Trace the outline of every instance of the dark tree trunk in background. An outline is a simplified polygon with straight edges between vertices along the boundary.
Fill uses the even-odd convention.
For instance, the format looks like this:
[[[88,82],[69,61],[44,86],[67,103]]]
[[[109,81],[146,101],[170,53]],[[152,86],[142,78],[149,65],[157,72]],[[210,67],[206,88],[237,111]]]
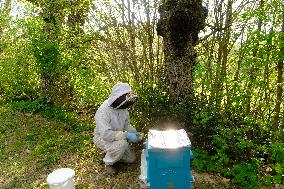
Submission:
[[[60,35],[60,31],[61,25],[63,18],[62,9],[63,11],[63,3],[42,1],[28,0],[31,3],[41,8],[40,16],[42,17],[43,21],[43,28],[39,38],[33,38],[32,42],[33,50],[37,65],[39,67],[40,75],[40,93],[41,97],[45,97],[48,101],[52,103],[56,103],[58,96],[58,89],[57,82],[59,77],[58,68],[60,52],[59,51],[59,41],[58,39]]]
[[[5,22],[7,21],[7,17],[8,18],[11,11],[12,0],[5,0],[3,6],[2,4],[3,8],[4,9],[0,10],[0,33],[1,35],[4,29]]]
[[[169,92],[171,100],[176,103],[183,102],[186,100],[191,100],[193,97],[193,93],[192,82],[193,84],[192,73],[193,69],[196,63],[196,54],[194,48],[198,40],[198,34],[205,26],[205,19],[208,13],[205,7],[202,6],[202,0],[164,0],[159,8],[160,18],[157,24],[157,31],[158,35],[162,36],[164,41],[164,56],[165,72],[169,86]]]
[[[74,89],[69,85],[68,70],[73,62],[71,64],[62,66],[61,63],[61,52],[59,48],[62,38],[61,40],[62,25],[66,22],[69,27],[68,43],[67,41],[69,50],[75,50],[79,55],[81,45],[79,40],[84,34],[83,26],[89,9],[89,2],[84,0],[60,1],[51,2],[47,0],[38,1],[32,0],[28,1],[38,6],[42,9],[40,14],[43,20],[43,27],[40,38],[33,40],[34,55],[38,66],[39,66],[41,82],[40,87],[41,96],[46,98],[50,102],[58,105],[70,107],[72,103]],[[73,59],[77,59],[73,53]],[[64,20],[67,15],[67,21]],[[69,12],[65,11],[69,9]]]
[[[70,4],[70,14],[69,12],[67,23],[70,29],[71,33],[77,35],[84,34],[84,30],[83,29],[85,21],[88,15],[88,12],[90,7],[90,3],[86,0],[73,0],[69,2]]]
[[[247,98],[246,99],[246,113],[248,116],[251,112],[252,94],[251,90],[253,87],[253,83],[256,77],[255,74],[256,69],[253,63],[252,62],[249,68],[249,79],[246,91]],[[260,42],[257,42],[253,50],[253,62],[257,62],[258,53],[259,43]],[[262,27],[263,22],[261,17],[259,17],[258,22],[258,29],[259,33],[261,33]],[[260,1],[259,2],[259,9],[262,9],[264,4],[264,1],[262,0]]]
[[[280,129],[280,134],[283,134],[283,124],[279,129],[279,117],[281,108],[281,104],[283,100],[283,87],[282,89],[283,81],[283,68],[284,60],[283,62],[284,52],[284,46],[282,45],[280,49],[279,56],[279,60],[277,66],[277,95],[276,103],[274,111],[275,111],[275,114],[272,125],[272,130],[274,131],[278,131],[276,130]],[[283,35],[284,31],[284,11],[283,9],[282,16],[283,14],[282,23],[282,31],[281,29],[282,34],[280,37],[280,43],[283,43],[284,39]],[[281,138],[283,137],[282,135]]]
[[[1,38],[3,38],[3,32],[6,24],[7,24],[10,12],[11,12],[11,8],[12,0],[5,0],[3,7],[2,11],[1,9],[0,12],[0,56],[3,51],[3,45],[2,41],[5,41]]]
[[[231,34],[231,28],[233,16],[232,13],[233,4],[233,0],[228,0],[227,5],[226,15],[225,22],[225,28],[224,35],[222,41],[222,53],[223,57],[222,58],[221,77],[222,82],[221,87],[221,89],[222,91],[224,86],[223,82],[225,82],[225,87],[227,99],[226,100],[226,106],[229,107],[231,103],[230,94],[230,92],[228,88],[227,74],[228,56],[230,51],[229,47]],[[230,113],[229,111],[228,113]]]
[[[58,37],[60,33],[60,25],[59,20],[56,9],[57,7],[51,4],[47,4],[49,5],[44,6],[41,15],[43,17],[44,23],[41,40],[36,45],[40,47],[35,49],[36,52],[38,50],[42,53],[34,52],[36,56],[35,56],[40,69],[40,74],[41,82],[40,86],[41,96],[46,97],[49,101],[54,103],[56,98],[57,91],[56,82],[58,79],[57,67],[59,63],[59,50]]]

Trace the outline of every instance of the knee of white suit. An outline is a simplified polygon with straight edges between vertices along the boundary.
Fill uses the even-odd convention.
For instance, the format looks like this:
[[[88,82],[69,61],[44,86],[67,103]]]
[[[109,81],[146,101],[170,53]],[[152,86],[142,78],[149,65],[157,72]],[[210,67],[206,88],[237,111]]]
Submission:
[[[109,148],[105,150],[107,151],[106,155],[103,160],[107,165],[111,165],[120,160],[129,147],[129,146],[126,140],[118,140],[120,141],[116,141],[111,144],[109,144]]]
[[[127,141],[125,140],[121,140],[117,141],[118,145],[117,143],[118,146],[117,146],[120,150],[124,152],[127,148],[128,150],[129,145]]]

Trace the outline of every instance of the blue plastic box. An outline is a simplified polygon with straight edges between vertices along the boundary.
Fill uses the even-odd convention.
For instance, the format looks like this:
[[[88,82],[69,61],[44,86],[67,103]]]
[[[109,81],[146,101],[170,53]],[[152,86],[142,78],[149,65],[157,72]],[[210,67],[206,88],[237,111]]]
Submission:
[[[190,167],[190,161],[192,157],[191,147],[185,147],[173,149],[166,149],[148,148],[148,142],[146,145],[147,175],[147,180],[150,184],[150,189],[189,189],[191,185],[192,177]]]

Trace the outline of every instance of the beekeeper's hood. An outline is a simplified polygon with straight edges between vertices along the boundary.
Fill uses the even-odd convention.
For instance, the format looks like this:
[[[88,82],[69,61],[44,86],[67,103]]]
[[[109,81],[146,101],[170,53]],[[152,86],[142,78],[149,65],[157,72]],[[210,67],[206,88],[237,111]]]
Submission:
[[[133,95],[133,93],[131,88],[129,84],[125,83],[117,83],[117,84],[113,86],[111,94],[109,98],[108,99],[108,104],[109,106],[113,104],[114,101],[120,97],[125,94],[130,93],[132,94],[131,97],[132,100],[134,97],[134,101],[138,100],[137,99],[137,96]],[[121,105],[121,106],[128,101],[129,101],[129,98],[127,98]],[[116,107],[119,108],[121,107]]]

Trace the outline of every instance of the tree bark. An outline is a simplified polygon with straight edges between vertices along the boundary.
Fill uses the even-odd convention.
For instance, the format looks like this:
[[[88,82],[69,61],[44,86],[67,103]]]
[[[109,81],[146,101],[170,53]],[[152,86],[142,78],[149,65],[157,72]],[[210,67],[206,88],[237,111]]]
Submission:
[[[272,128],[273,131],[277,131],[279,128],[279,120],[280,110],[283,99],[282,100],[283,92],[283,87],[282,89],[283,81],[283,67],[284,61],[283,63],[284,52],[284,48],[283,44],[284,40],[284,9],[282,12],[282,28],[279,41],[281,45],[279,55],[279,60],[277,66],[277,96],[275,108],[274,110],[275,114],[273,121]],[[281,130],[283,133],[283,126],[282,124],[282,130]]]
[[[218,110],[221,105],[221,101],[222,95],[221,96],[222,90],[222,81],[221,76],[222,72],[221,69],[222,65],[223,47],[223,37],[222,39],[223,31],[220,29],[223,28],[223,23],[224,19],[222,5],[224,0],[219,1],[221,2],[216,3],[215,14],[216,26],[218,29],[217,35],[218,45],[217,61],[216,74],[215,82],[214,86],[215,100],[215,105]]]
[[[68,16],[68,20],[67,22],[72,32],[73,33],[77,35],[84,33],[83,27],[88,13],[89,8],[89,4],[87,1],[83,0],[74,0],[70,1],[70,13]]]
[[[61,102],[64,100],[57,98],[62,95],[58,92],[61,90],[59,85],[57,86],[59,79],[60,74],[58,72],[59,58],[60,54],[59,49],[59,40],[61,24],[63,19],[63,15],[61,11],[63,8],[63,3],[55,3],[40,1],[36,1],[30,0],[30,2],[36,5],[41,7],[42,10],[40,14],[44,22],[42,31],[39,38],[35,38],[33,41],[33,52],[38,66],[40,71],[40,76],[41,80],[40,87],[40,92],[41,96],[46,98],[51,103]]]
[[[3,8],[0,12],[0,56],[3,51],[2,46],[3,45],[2,42],[4,28],[6,27],[8,21],[9,15],[11,11],[11,6],[12,0],[5,0],[3,7]]]
[[[253,64],[254,63],[252,63],[249,69],[249,79],[246,91],[247,98],[246,99],[246,115],[249,115],[251,112],[251,104],[252,90],[251,92],[253,80],[255,79],[254,72],[255,72],[255,68]],[[257,61],[257,57],[258,47],[259,43],[257,43],[253,51],[253,61],[255,62]],[[262,19],[260,18],[259,17],[258,24],[258,31],[261,32],[262,23]],[[259,7],[260,9],[262,8],[264,3],[263,0],[261,0],[260,3]]]
[[[223,82],[225,82],[226,92],[227,99],[226,102],[227,107],[230,103],[230,96],[227,81],[227,70],[228,58],[229,50],[228,48],[230,40],[231,33],[232,15],[232,10],[233,0],[228,0],[227,4],[227,8],[225,22],[225,28],[223,42],[223,50],[222,52],[223,56],[222,60],[221,77],[223,81],[222,84],[222,91],[223,89]]]
[[[265,84],[264,89],[264,98],[265,104],[268,108],[269,107],[270,101],[270,85],[270,77],[269,62],[271,61],[270,58],[271,53],[273,44],[272,45],[272,41],[274,30],[274,29],[272,26],[270,33],[269,39],[269,43],[267,45],[268,53],[267,51],[266,63],[263,76],[264,77],[263,80]]]
[[[202,0],[164,0],[159,8],[160,18],[157,24],[157,34],[163,37],[164,53],[165,74],[169,84],[169,90],[170,100],[175,103],[181,103],[193,99],[193,93],[192,82],[193,84],[192,73],[193,69],[196,63],[196,54],[194,48],[198,40],[198,34],[205,26],[205,19],[207,15],[207,9],[202,6]]]

